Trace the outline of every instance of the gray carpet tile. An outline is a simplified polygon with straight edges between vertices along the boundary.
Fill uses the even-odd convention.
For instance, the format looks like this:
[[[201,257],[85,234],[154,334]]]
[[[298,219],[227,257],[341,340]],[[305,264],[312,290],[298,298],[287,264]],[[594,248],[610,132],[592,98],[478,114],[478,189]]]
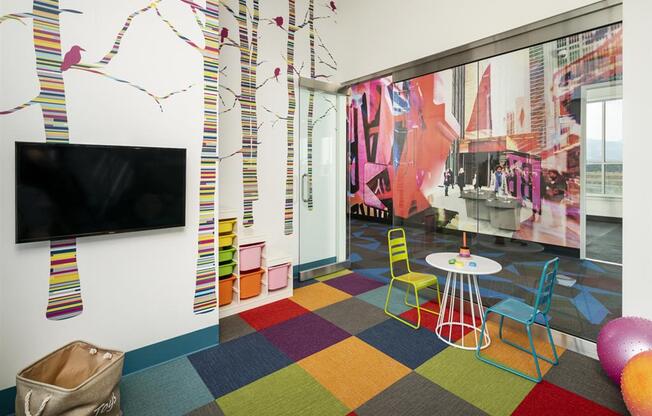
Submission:
[[[560,363],[549,371],[544,378],[545,380],[577,394],[622,414],[628,414],[621,396],[620,388],[605,375],[598,361],[567,350],[560,358]]]
[[[360,416],[392,416],[397,415],[408,416],[412,415],[417,416],[432,415],[463,416],[486,415],[486,413],[416,373],[411,373],[406,376],[354,411]]]
[[[238,315],[233,315],[228,317],[220,319],[220,343],[224,343],[241,337],[245,335],[255,332],[255,329],[253,328]]]
[[[338,303],[315,311],[316,314],[336,325],[351,334],[355,335],[363,331],[384,321],[389,318],[383,311],[364,301],[354,297]]]
[[[207,404],[196,409],[191,412],[187,413],[186,416],[224,416],[224,414],[215,401],[212,401]]]
[[[125,376],[121,383],[121,405],[125,416],[149,416],[182,415],[212,400],[213,396],[187,358],[183,357],[148,369]]]

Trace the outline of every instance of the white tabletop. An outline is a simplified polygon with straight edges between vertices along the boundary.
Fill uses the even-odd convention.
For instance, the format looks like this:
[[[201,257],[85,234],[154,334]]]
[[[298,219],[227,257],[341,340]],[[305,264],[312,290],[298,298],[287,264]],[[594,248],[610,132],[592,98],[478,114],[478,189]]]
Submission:
[[[449,272],[474,275],[488,275],[497,273],[502,270],[502,266],[496,261],[481,256],[473,255],[472,253],[471,257],[460,257],[458,253],[450,252],[431,253],[425,259],[428,264],[438,269]],[[449,260],[453,259],[453,258],[464,264],[463,265],[455,264],[449,264]],[[476,263],[474,268],[468,264],[472,262]]]

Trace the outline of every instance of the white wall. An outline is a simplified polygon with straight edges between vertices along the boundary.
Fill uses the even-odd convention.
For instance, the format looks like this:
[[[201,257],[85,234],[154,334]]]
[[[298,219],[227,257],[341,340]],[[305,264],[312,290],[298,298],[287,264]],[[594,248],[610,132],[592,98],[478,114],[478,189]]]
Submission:
[[[586,196],[585,200],[586,204],[586,214],[589,215],[607,217],[622,218],[623,205],[623,201],[621,198],[617,198],[597,196]]]
[[[136,84],[159,96],[193,85],[189,90],[163,101],[163,112],[143,91],[101,76],[73,70],[64,73],[71,143],[187,147],[187,215],[185,228],[83,238],[78,240],[77,253],[84,307],[82,315],[63,321],[50,321],[45,318],[48,291],[49,243],[14,244],[14,141],[45,141],[41,111],[37,105],[0,118],[0,329],[0,390],[13,385],[16,372],[39,357],[69,341],[80,339],[127,351],[217,324],[218,312],[194,316],[192,309],[195,283],[198,213],[199,166],[203,124],[203,71],[201,54],[179,39],[151,9],[134,18],[115,59],[103,71]],[[286,236],[283,232],[286,160],[286,124],[264,110],[263,106],[283,116],[287,111],[287,32],[269,23],[273,17],[284,16],[284,30],[288,24],[288,1],[260,1],[258,85],[280,68],[281,74],[260,88],[257,95],[259,122],[265,122],[259,133],[259,200],[254,205],[255,226],[244,232],[262,234],[268,243],[267,252],[270,257],[291,256],[296,253],[296,233]],[[82,63],[95,63],[111,50],[115,36],[131,13],[150,4],[152,0],[113,0],[109,2],[76,2],[61,7],[81,9],[83,15],[64,14],[61,19],[62,51],[68,51],[73,44],[83,46]],[[31,20],[24,25],[11,19],[0,24],[0,111],[25,103],[38,94]],[[223,161],[218,175],[220,206],[242,212],[242,172],[241,155]],[[161,1],[160,12],[183,34],[201,47],[204,39],[189,6],[180,1]],[[219,155],[228,154],[242,148],[240,111],[238,106],[219,115]],[[240,87],[240,58],[238,48],[223,47],[219,65],[224,71],[219,82],[237,92]],[[337,17],[325,3],[315,2],[316,27],[325,43],[334,36]],[[295,66],[302,76],[310,76],[307,26],[295,36]],[[32,0],[3,0],[0,4],[0,15],[32,11]],[[229,29],[231,38],[238,42],[237,22],[224,8],[220,9],[221,26]],[[297,25],[303,22],[309,0],[298,0],[296,7]],[[224,100],[230,104],[232,96],[222,91]],[[335,73],[320,66],[317,73]]]
[[[391,0],[357,0],[338,2],[340,35],[338,48],[341,64],[338,76],[341,82],[363,76],[496,34],[592,3],[594,0],[550,0],[546,1],[500,0],[489,1],[467,0],[411,0],[403,3]]]
[[[14,140],[44,142],[44,130],[39,105],[8,115],[0,115],[0,250],[2,256],[0,274],[0,389],[13,385],[18,370],[48,352],[74,339],[80,339],[127,351],[219,323],[217,312],[194,316],[192,309],[194,293],[198,214],[199,163],[203,120],[202,56],[176,38],[152,10],[135,18],[124,39],[119,53],[104,71],[138,84],[159,95],[193,85],[191,89],[163,102],[163,113],[151,98],[134,88],[97,75],[71,70],[64,73],[71,143],[180,147],[187,149],[187,212],[185,228],[80,238],[77,245],[84,312],[79,316],[63,321],[48,321],[45,316],[48,294],[49,242],[14,245]],[[148,4],[150,0],[122,0],[107,2],[84,2],[75,4],[84,14],[62,16],[62,50],[67,52],[74,43],[86,48],[82,62],[95,63],[110,50],[115,36],[129,14]],[[25,26],[13,20],[0,24],[1,77],[0,108],[6,109],[30,100],[38,93],[31,22],[27,20]],[[202,39],[188,8],[162,5],[160,10],[181,30],[194,38]],[[10,0],[1,2],[0,13],[31,11],[32,1]]]
[[[623,243],[623,314],[628,315],[636,315],[652,319],[652,266],[649,262],[650,252],[649,238],[652,234],[652,196],[649,191],[649,168],[652,155],[652,143],[649,139],[650,133],[650,118],[652,114],[652,85],[650,81],[649,69],[652,65],[652,52],[650,48],[650,18],[652,18],[652,2],[645,0],[624,0],[623,98],[624,150]]]

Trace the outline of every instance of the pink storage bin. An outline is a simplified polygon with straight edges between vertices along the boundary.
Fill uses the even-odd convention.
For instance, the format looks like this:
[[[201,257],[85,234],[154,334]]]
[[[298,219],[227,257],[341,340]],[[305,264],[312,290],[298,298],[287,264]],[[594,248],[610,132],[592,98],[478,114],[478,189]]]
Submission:
[[[281,289],[286,287],[288,283],[288,276],[291,265],[290,263],[286,263],[278,265],[270,266],[268,269],[268,290],[276,290]]]
[[[243,272],[254,270],[260,268],[261,266],[262,250],[266,243],[263,242],[240,246],[239,253],[240,254],[239,261],[240,267],[240,271]]]

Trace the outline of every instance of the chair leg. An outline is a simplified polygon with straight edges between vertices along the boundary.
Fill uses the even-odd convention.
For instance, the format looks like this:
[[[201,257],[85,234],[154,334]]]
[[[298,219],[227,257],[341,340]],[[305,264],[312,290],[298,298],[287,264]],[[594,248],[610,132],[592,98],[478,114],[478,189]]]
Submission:
[[[416,285],[412,285],[408,284],[406,291],[404,303],[408,306],[412,307],[424,312],[430,313],[434,315],[439,315],[439,312],[420,306],[420,299],[418,295],[418,290]],[[415,304],[410,303],[408,300],[410,289],[411,285],[415,293]],[[438,302],[440,295],[438,290],[438,292]]]
[[[417,285],[413,285],[415,296],[415,302],[417,306],[416,305],[418,319],[417,320],[417,327],[420,327],[421,319],[421,308],[418,295],[418,290],[416,286]]]
[[[541,381],[542,377],[537,358],[538,356],[536,352],[528,325],[527,330],[532,350],[530,351],[523,349],[524,351],[533,355],[537,371],[538,378],[536,378],[517,370],[487,358],[481,355],[481,349],[482,343],[478,343],[476,350],[476,358],[486,363],[524,378],[537,383]],[[480,339],[484,339],[484,335],[486,330],[486,325],[489,314],[493,311],[487,310],[485,314],[481,332]],[[503,340],[503,341],[520,349],[522,348],[506,340]],[[500,318],[504,318],[502,314]]]
[[[416,307],[416,305],[414,305],[410,304],[408,300],[410,289],[411,286],[408,284],[405,292],[404,301],[405,305],[413,307]],[[418,305],[418,300],[416,302]],[[416,298],[416,295],[415,296]]]
[[[526,325],[526,329],[528,336],[531,349],[531,353],[534,361],[538,376],[536,380],[532,380],[538,383],[542,380],[542,374],[540,368],[538,357],[538,355],[536,352],[531,331],[531,325]]]
[[[487,319],[491,311],[487,310],[484,315],[479,342],[477,342],[476,353],[475,352],[476,357],[482,361],[489,362],[491,365],[492,363],[488,361],[483,357],[480,354],[481,349],[484,339],[485,332],[486,328]]]
[[[501,315],[499,330],[499,337],[501,341],[521,351],[531,354],[532,352],[531,350],[521,346],[503,337],[503,326],[504,316]],[[545,361],[551,364],[556,365],[558,362],[558,358],[557,354],[556,349],[552,340],[552,335],[548,326],[548,336],[551,346],[553,350],[554,360],[541,355],[537,354],[537,358]],[[528,333],[530,329],[528,324],[524,324]]]
[[[436,283],[436,285],[437,295],[438,304],[441,308],[441,296],[439,284],[437,278]]]
[[[420,327],[419,326],[412,323],[389,311],[389,304],[391,293],[393,286],[394,280],[393,278],[390,282],[388,289],[385,306],[384,311],[387,315],[409,326],[414,329],[418,329]]]
[[[545,360],[547,361],[554,365],[556,365],[559,363],[559,359],[555,344],[554,343],[552,335],[547,316],[543,315],[546,325],[548,336],[549,342],[553,353],[554,359],[554,361]]]

